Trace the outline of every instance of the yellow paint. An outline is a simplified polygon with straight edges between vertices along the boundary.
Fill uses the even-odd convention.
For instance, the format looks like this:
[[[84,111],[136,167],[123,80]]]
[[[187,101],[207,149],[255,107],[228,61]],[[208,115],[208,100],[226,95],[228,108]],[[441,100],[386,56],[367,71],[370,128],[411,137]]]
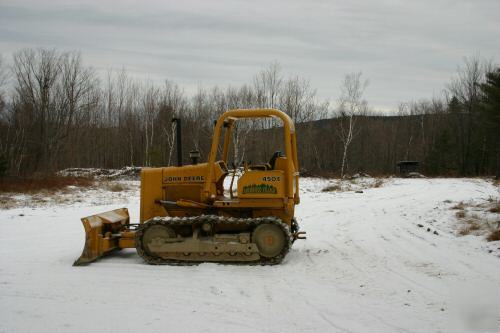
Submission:
[[[208,158],[208,162],[195,165],[187,165],[180,167],[171,167],[143,169],[141,176],[141,223],[157,216],[184,216],[189,215],[188,208],[201,209],[201,205],[182,203],[185,200],[206,205],[212,205],[220,209],[231,209],[235,215],[235,209],[252,208],[258,209],[272,207],[279,208],[283,211],[279,215],[285,222],[290,223],[294,212],[293,205],[299,203],[298,172],[298,165],[296,148],[295,129],[293,122],[285,113],[274,109],[256,109],[244,110],[238,109],[228,111],[220,116],[216,124],[210,152]],[[284,128],[284,137],[285,157],[277,157],[274,170],[246,170],[237,183],[237,198],[230,199],[228,193],[224,193],[223,182],[228,173],[227,168],[227,157],[230,144],[232,128],[236,121],[243,119],[263,118],[264,117],[274,117],[282,121]],[[173,207],[166,210],[158,203],[159,199],[174,202],[180,201],[178,207]],[[217,160],[219,141],[222,137],[224,141],[221,160]],[[259,191],[261,186],[265,184],[265,190]],[[270,199],[277,199],[277,201],[267,201]],[[272,192],[272,188],[276,188],[276,192]]]
[[[156,216],[185,216],[214,213],[225,216],[248,216],[248,211],[254,217],[276,216],[289,225],[294,215],[294,206],[300,202],[298,165],[295,129],[292,119],[281,111],[273,109],[238,109],[228,111],[221,115],[217,121],[207,162],[194,165],[187,165],[179,167],[144,168],[141,173],[140,224]],[[277,157],[274,170],[258,170],[246,169],[237,184],[237,196],[232,199],[223,187],[224,178],[228,176],[227,163],[228,153],[231,142],[231,133],[233,125],[239,120],[260,118],[273,117],[281,120],[283,125],[285,157]],[[134,247],[134,230],[123,231],[119,236],[107,231],[119,226],[124,220],[128,221],[128,211],[118,210],[120,214],[127,214],[124,217],[102,214],[82,219],[86,233],[86,248],[90,258],[98,257],[114,249]],[[224,140],[222,154],[218,157],[218,149],[221,136]],[[168,202],[168,206],[163,206],[160,201]],[[220,135],[224,129],[224,136]]]

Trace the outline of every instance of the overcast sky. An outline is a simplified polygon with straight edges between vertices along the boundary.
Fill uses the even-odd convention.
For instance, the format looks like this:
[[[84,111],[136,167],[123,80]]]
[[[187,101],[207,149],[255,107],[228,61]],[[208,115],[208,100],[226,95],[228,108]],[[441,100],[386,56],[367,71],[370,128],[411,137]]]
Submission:
[[[220,0],[177,1],[83,0],[46,1],[38,0],[0,0],[0,54],[9,59],[13,51],[26,47],[54,47],[61,50],[81,50],[85,63],[104,73],[107,68],[125,68],[137,76],[158,81],[168,78],[178,83],[190,94],[199,87],[238,85],[251,82],[252,76],[275,60],[281,64],[284,74],[296,74],[309,80],[321,99],[335,100],[338,96],[338,87],[344,74],[354,71],[362,71],[364,77],[370,80],[366,95],[369,104],[375,108],[392,109],[400,102],[439,95],[446,83],[466,56],[479,54],[498,63],[500,55],[500,0],[377,0],[324,1],[302,0],[266,1]]]

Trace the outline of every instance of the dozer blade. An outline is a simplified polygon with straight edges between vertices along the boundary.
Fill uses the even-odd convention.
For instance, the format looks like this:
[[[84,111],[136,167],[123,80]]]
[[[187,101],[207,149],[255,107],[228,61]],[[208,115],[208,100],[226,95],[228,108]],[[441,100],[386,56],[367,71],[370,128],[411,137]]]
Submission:
[[[121,208],[115,210],[102,213],[82,218],[81,220],[85,230],[85,243],[83,251],[80,257],[74,262],[73,266],[85,265],[94,261],[113,250],[119,249],[120,232],[125,225],[129,224],[129,214],[127,208]]]

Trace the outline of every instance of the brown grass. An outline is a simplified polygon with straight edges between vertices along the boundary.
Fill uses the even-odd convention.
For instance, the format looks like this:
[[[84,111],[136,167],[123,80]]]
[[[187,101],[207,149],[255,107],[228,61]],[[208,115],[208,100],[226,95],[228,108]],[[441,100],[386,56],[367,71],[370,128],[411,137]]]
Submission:
[[[121,192],[128,189],[127,187],[122,184],[114,182],[111,182],[106,185],[107,190],[114,192]]]
[[[488,235],[487,239],[489,242],[494,241],[499,241],[500,239],[500,229],[492,232]]]
[[[500,202],[498,202],[494,204],[494,206],[489,209],[489,212],[494,213],[500,213]]]
[[[458,233],[458,234],[462,236],[466,236],[466,235],[470,234],[470,232],[471,230],[467,227],[460,229]]]
[[[374,183],[372,187],[377,188],[381,187],[384,183],[384,180],[379,178],[374,182]]]
[[[470,234],[471,232],[476,230],[480,230],[480,227],[476,222],[472,221],[468,221],[468,226],[467,226],[463,228],[459,231],[459,234],[463,236]]]
[[[68,186],[89,187],[95,183],[90,178],[74,177],[67,177],[47,176],[49,177],[37,178],[10,178],[0,179],[0,193],[31,193],[38,192],[43,190],[52,192],[53,191],[62,190]]]
[[[464,218],[466,214],[465,215],[465,211],[459,211],[454,215],[458,218]]]
[[[8,209],[13,208],[16,206],[14,201],[8,196],[1,196],[0,194],[0,209]]]
[[[454,206],[450,208],[452,209],[459,210],[463,210],[465,207],[464,203],[462,202],[459,203]]]
[[[336,184],[332,185],[330,185],[322,189],[322,192],[327,192],[340,191],[341,189],[340,185]]]
[[[475,230],[479,230],[480,228],[480,227],[477,223],[473,222],[470,222],[469,229],[469,230],[473,231]]]

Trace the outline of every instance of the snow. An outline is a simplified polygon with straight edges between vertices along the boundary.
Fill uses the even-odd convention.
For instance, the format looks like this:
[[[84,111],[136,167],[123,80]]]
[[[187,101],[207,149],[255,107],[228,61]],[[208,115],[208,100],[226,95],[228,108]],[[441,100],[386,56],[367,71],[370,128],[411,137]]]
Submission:
[[[12,208],[21,207],[28,208],[54,206],[62,207],[67,206],[75,207],[75,205],[83,206],[111,205],[117,203],[126,204],[130,200],[139,196],[139,181],[124,180],[114,181],[103,180],[95,182],[96,185],[84,188],[80,188],[76,186],[68,186],[62,189],[55,191],[42,191],[34,193],[20,194],[12,193],[8,193],[2,196],[8,197],[8,200],[4,198],[0,203],[0,210],[3,208]],[[119,191],[113,192],[114,185],[119,185]]]
[[[81,253],[84,241],[80,217],[126,206],[136,222],[139,214],[138,182],[127,182],[136,189],[124,193],[100,192],[82,193],[80,201],[71,204],[50,202],[45,205],[0,210],[0,332],[51,332],[56,331],[89,332],[145,331],[150,332],[225,332],[234,330],[245,332],[451,332],[468,318],[464,313],[464,296],[476,306],[465,311],[480,310],[488,325],[500,325],[498,302],[500,298],[500,242],[486,242],[483,235],[457,236],[458,224],[452,205],[462,201],[499,199],[499,190],[488,181],[479,179],[389,179],[379,188],[363,187],[363,194],[353,191],[321,192],[333,181],[309,178],[301,180],[301,203],[297,208],[296,214],[309,239],[296,242],[282,265],[269,267],[256,267],[207,264],[186,267],[150,266],[143,263],[134,250],[126,250],[84,267],[73,267],[72,263]]]
[[[140,175],[141,167],[135,167],[130,166],[119,169],[114,169],[92,168],[70,168],[59,171],[58,175],[62,176],[79,177],[93,177],[97,179],[129,179],[127,180],[139,179]]]

